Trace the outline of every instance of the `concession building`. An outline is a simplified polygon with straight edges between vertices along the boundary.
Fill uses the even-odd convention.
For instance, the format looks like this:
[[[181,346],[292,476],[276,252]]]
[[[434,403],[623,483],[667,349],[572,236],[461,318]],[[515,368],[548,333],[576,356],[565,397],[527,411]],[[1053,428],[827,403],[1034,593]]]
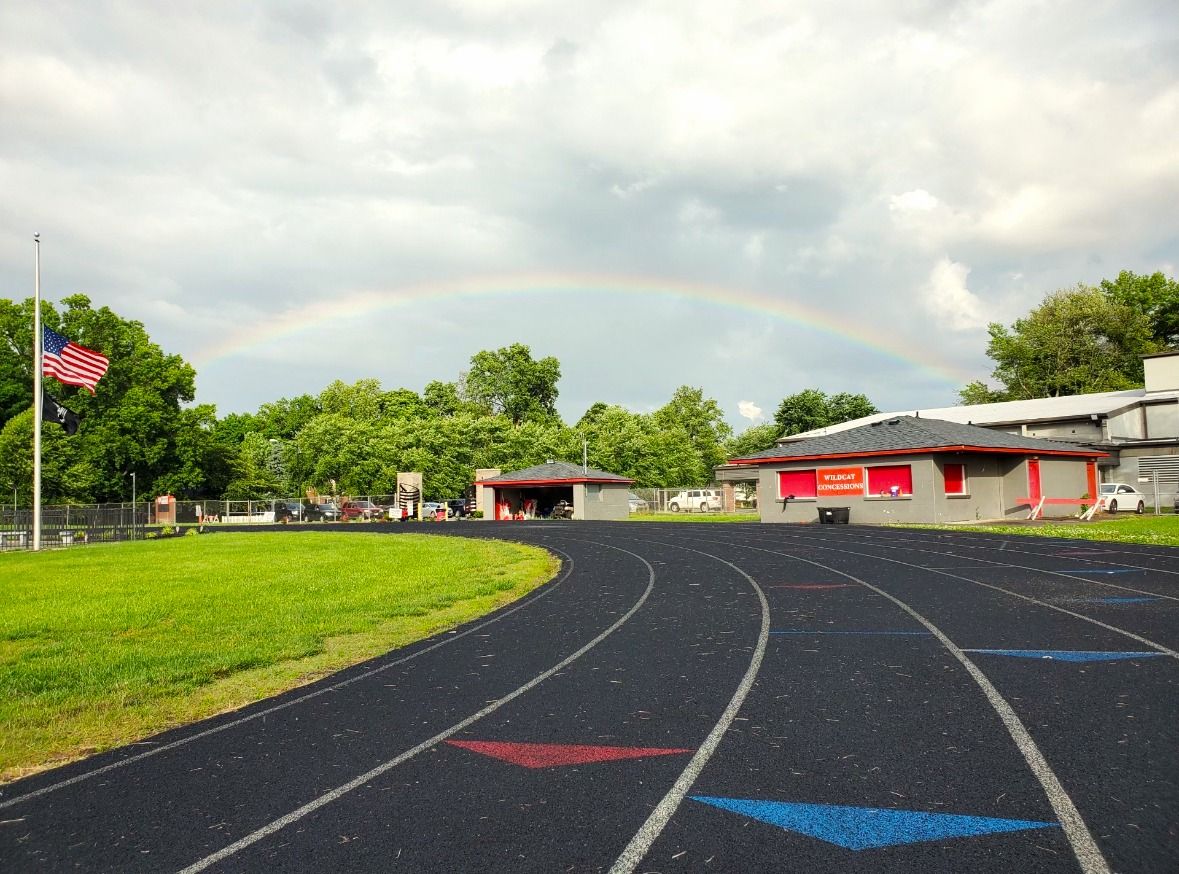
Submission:
[[[477,507],[483,510],[485,518],[500,519],[516,518],[522,513],[525,518],[548,517],[561,502],[572,508],[572,518],[584,520],[626,520],[629,516],[628,491],[634,480],[603,471],[564,462],[550,462],[505,474],[489,470],[478,470],[475,485]]]
[[[1025,517],[1039,505],[1043,516],[1074,516],[1080,509],[1080,499],[1097,494],[1097,460],[1106,453],[1075,444],[1027,437],[966,424],[901,415],[826,435],[784,444],[730,462],[757,468],[760,518],[764,522],[848,521],[839,517],[845,507],[852,523],[944,522]]]

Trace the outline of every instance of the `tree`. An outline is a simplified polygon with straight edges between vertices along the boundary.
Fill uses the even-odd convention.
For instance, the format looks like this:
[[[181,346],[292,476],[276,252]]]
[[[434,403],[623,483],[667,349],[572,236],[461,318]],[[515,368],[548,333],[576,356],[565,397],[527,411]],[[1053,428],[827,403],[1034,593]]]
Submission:
[[[21,303],[8,300],[0,300],[0,426],[29,407],[32,401],[33,316],[33,300],[29,298]]]
[[[1153,338],[1149,314],[1093,287],[1082,285],[1047,295],[1040,306],[1008,328],[996,323],[990,323],[987,355],[997,364],[991,375],[1003,386],[995,391],[975,382],[959,393],[964,402],[1017,400],[1122,390],[1142,386],[1144,377],[1141,357],[1161,348]]]
[[[288,440],[294,437],[303,426],[322,411],[320,400],[305,393],[294,398],[282,398],[274,402],[263,404],[255,415],[250,417],[252,426],[249,430],[254,430],[266,437],[282,440]]]
[[[517,343],[492,352],[483,350],[472,357],[470,370],[464,375],[463,388],[466,398],[493,414],[506,415],[515,426],[528,421],[557,421],[558,417],[555,405],[558,395],[557,383],[560,378],[560,364],[554,356],[534,361],[529,346]]]
[[[670,486],[707,483],[713,479],[713,468],[726,460],[724,445],[732,435],[731,427],[727,423],[719,406],[714,399],[704,398],[702,389],[683,385],[674,392],[668,403],[652,414],[653,423],[671,442],[661,440],[661,445],[670,450],[678,434],[686,442],[696,460],[691,471],[679,474],[688,478],[666,483]]]
[[[452,416],[459,412],[463,404],[456,384],[435,380],[428,383],[422,393],[422,400],[429,414],[436,416]]]
[[[1110,300],[1130,307],[1145,314],[1149,320],[1153,341],[1161,346],[1179,346],[1179,283],[1159,272],[1146,276],[1139,276],[1130,271],[1122,271],[1115,281],[1102,280],[1100,284],[1101,290]]]
[[[864,394],[840,393],[830,396],[816,389],[807,389],[783,399],[775,413],[775,423],[779,430],[779,436],[789,436],[875,414],[879,411]]]
[[[340,380],[335,380],[322,391],[318,399],[319,408],[325,413],[342,415],[354,420],[371,421],[378,421],[382,416],[384,392],[378,379],[360,379],[354,385],[348,385]]]
[[[195,370],[179,356],[167,354],[151,341],[142,323],[123,319],[106,307],[94,309],[84,294],[64,298],[62,313],[49,302],[42,302],[43,323],[76,342],[105,354],[110,360],[110,368],[98,384],[96,395],[46,379],[46,389],[81,416],[78,434],[60,441],[54,429],[44,429],[43,468],[52,474],[43,478],[43,497],[48,501],[68,499],[82,502],[124,500],[131,496],[131,472],[136,473],[140,494],[171,492],[189,497],[203,494],[209,477],[225,479],[229,457],[216,444],[212,407],[187,408],[195,394]],[[27,300],[21,304],[0,300],[0,385],[19,382],[31,431],[33,301]],[[32,465],[30,445],[12,445],[15,466]],[[24,412],[8,419],[10,424],[24,416]]]
[[[578,437],[586,441],[588,461],[591,466],[634,479],[641,486],[653,485],[657,479],[657,462],[653,450],[653,434],[656,428],[650,417],[632,412],[620,406],[596,403],[584,414],[574,430]]]
[[[750,427],[730,440],[726,447],[726,453],[729,459],[746,457],[774,446],[777,438],[783,433],[775,420]]]

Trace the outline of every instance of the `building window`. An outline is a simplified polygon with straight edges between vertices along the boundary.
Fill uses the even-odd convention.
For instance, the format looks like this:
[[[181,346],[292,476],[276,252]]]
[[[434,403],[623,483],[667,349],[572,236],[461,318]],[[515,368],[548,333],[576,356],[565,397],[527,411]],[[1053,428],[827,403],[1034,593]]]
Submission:
[[[779,481],[779,497],[784,498],[791,496],[798,498],[816,498],[816,471],[812,469],[802,470],[780,471],[778,475]]]
[[[946,463],[943,469],[945,495],[962,495],[967,494],[966,465],[957,463]]]
[[[889,466],[871,467],[867,468],[868,482],[868,495],[873,496],[912,496],[912,482],[911,467],[907,465]]]

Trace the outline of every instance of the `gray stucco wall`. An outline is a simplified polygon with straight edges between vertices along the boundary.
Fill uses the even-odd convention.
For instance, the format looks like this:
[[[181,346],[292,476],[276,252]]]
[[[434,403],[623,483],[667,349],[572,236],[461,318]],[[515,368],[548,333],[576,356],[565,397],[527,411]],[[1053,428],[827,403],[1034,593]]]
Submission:
[[[626,484],[592,484],[579,485],[575,490],[575,519],[582,519],[600,521],[626,521],[629,517],[629,509],[628,494],[630,486]],[[581,506],[577,506],[580,498]]]
[[[947,521],[943,471],[932,455],[877,456],[865,460],[841,459],[824,462],[809,461],[790,464],[784,463],[764,465],[759,474],[759,510],[761,521],[772,523],[806,523],[818,521],[820,508],[848,506],[852,523],[875,523]],[[842,467],[873,467],[888,465],[910,465],[913,495],[895,498],[863,495],[796,499],[784,504],[779,493],[778,472],[785,470],[803,470]],[[955,518],[974,518],[972,498],[959,499],[952,505]]]
[[[1000,462],[993,456],[952,455],[939,457],[935,460],[937,475],[934,491],[943,493],[935,518],[927,521],[947,522],[968,521],[1002,518],[1002,501],[1003,493]],[[961,463],[966,465],[966,495],[944,495],[944,470],[945,463]]]
[[[1044,457],[1039,460],[1041,492],[1044,496],[1058,498],[1080,498],[1088,492],[1088,484],[1085,458],[1066,458]],[[1008,460],[1006,473],[1002,476],[1004,515],[1009,518],[1026,518],[1030,509],[1027,505],[1018,503],[1017,498],[1029,497],[1028,472],[1028,461],[1024,458]],[[1080,511],[1080,505],[1059,505],[1045,504],[1042,513],[1044,517],[1063,518],[1076,516]]]
[[[952,454],[877,457],[862,460],[842,459],[825,462],[780,463],[763,465],[759,473],[759,510],[761,521],[769,523],[817,523],[821,507],[848,507],[852,523],[944,522],[1026,517],[1030,508],[1015,501],[1028,495],[1027,467],[1025,458],[988,454]],[[886,465],[907,464],[911,467],[913,493],[911,497],[848,496],[796,499],[784,504],[779,493],[778,476],[779,471]],[[1042,492],[1053,497],[1080,497],[1087,489],[1085,459],[1047,458],[1040,461]],[[965,464],[967,495],[945,495],[944,465],[948,463]],[[1080,510],[1076,505],[1045,506],[1045,515],[1074,516]]]
[[[1060,440],[1070,442],[1100,442],[1103,436],[1100,422],[1094,422],[1086,418],[1052,423],[1033,423],[1028,425],[1026,429],[1026,436],[1044,439]]]
[[[1179,437],[1179,404],[1168,403],[1166,404],[1154,404],[1145,406],[1147,436],[1152,439]]]

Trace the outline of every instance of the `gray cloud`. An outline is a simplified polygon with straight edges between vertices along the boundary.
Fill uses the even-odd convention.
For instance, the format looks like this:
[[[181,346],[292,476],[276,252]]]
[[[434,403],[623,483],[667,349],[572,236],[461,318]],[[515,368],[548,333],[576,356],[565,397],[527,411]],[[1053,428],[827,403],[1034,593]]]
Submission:
[[[989,372],[979,315],[1010,322],[1055,289],[1132,270],[1174,269],[1179,260],[1179,167],[1173,159],[1179,123],[1179,24],[1167,2],[1079,8],[1018,3],[861,2],[833,13],[827,5],[606,3],[580,7],[456,0],[451,3],[202,5],[164,12],[152,4],[10,4],[0,11],[0,229],[0,276],[6,297],[24,297],[31,289],[31,233],[42,232],[47,294],[58,298],[78,290],[142,322],[163,346],[200,363],[199,396],[226,412],[365,375],[413,388],[455,375],[473,352],[521,340],[563,362],[562,412],[572,420],[597,399],[651,409],[683,383],[703,386],[741,427],[740,400],[772,410],[783,395],[806,388],[864,392],[885,408],[949,403],[958,384]],[[265,325],[322,302],[454,283],[500,290],[472,298],[424,294],[363,319],[342,311],[265,345],[210,359],[209,351],[246,325]],[[529,275],[616,275],[611,287],[712,288],[718,304],[694,295],[526,293]],[[341,353],[322,374],[296,366],[308,345]]]

